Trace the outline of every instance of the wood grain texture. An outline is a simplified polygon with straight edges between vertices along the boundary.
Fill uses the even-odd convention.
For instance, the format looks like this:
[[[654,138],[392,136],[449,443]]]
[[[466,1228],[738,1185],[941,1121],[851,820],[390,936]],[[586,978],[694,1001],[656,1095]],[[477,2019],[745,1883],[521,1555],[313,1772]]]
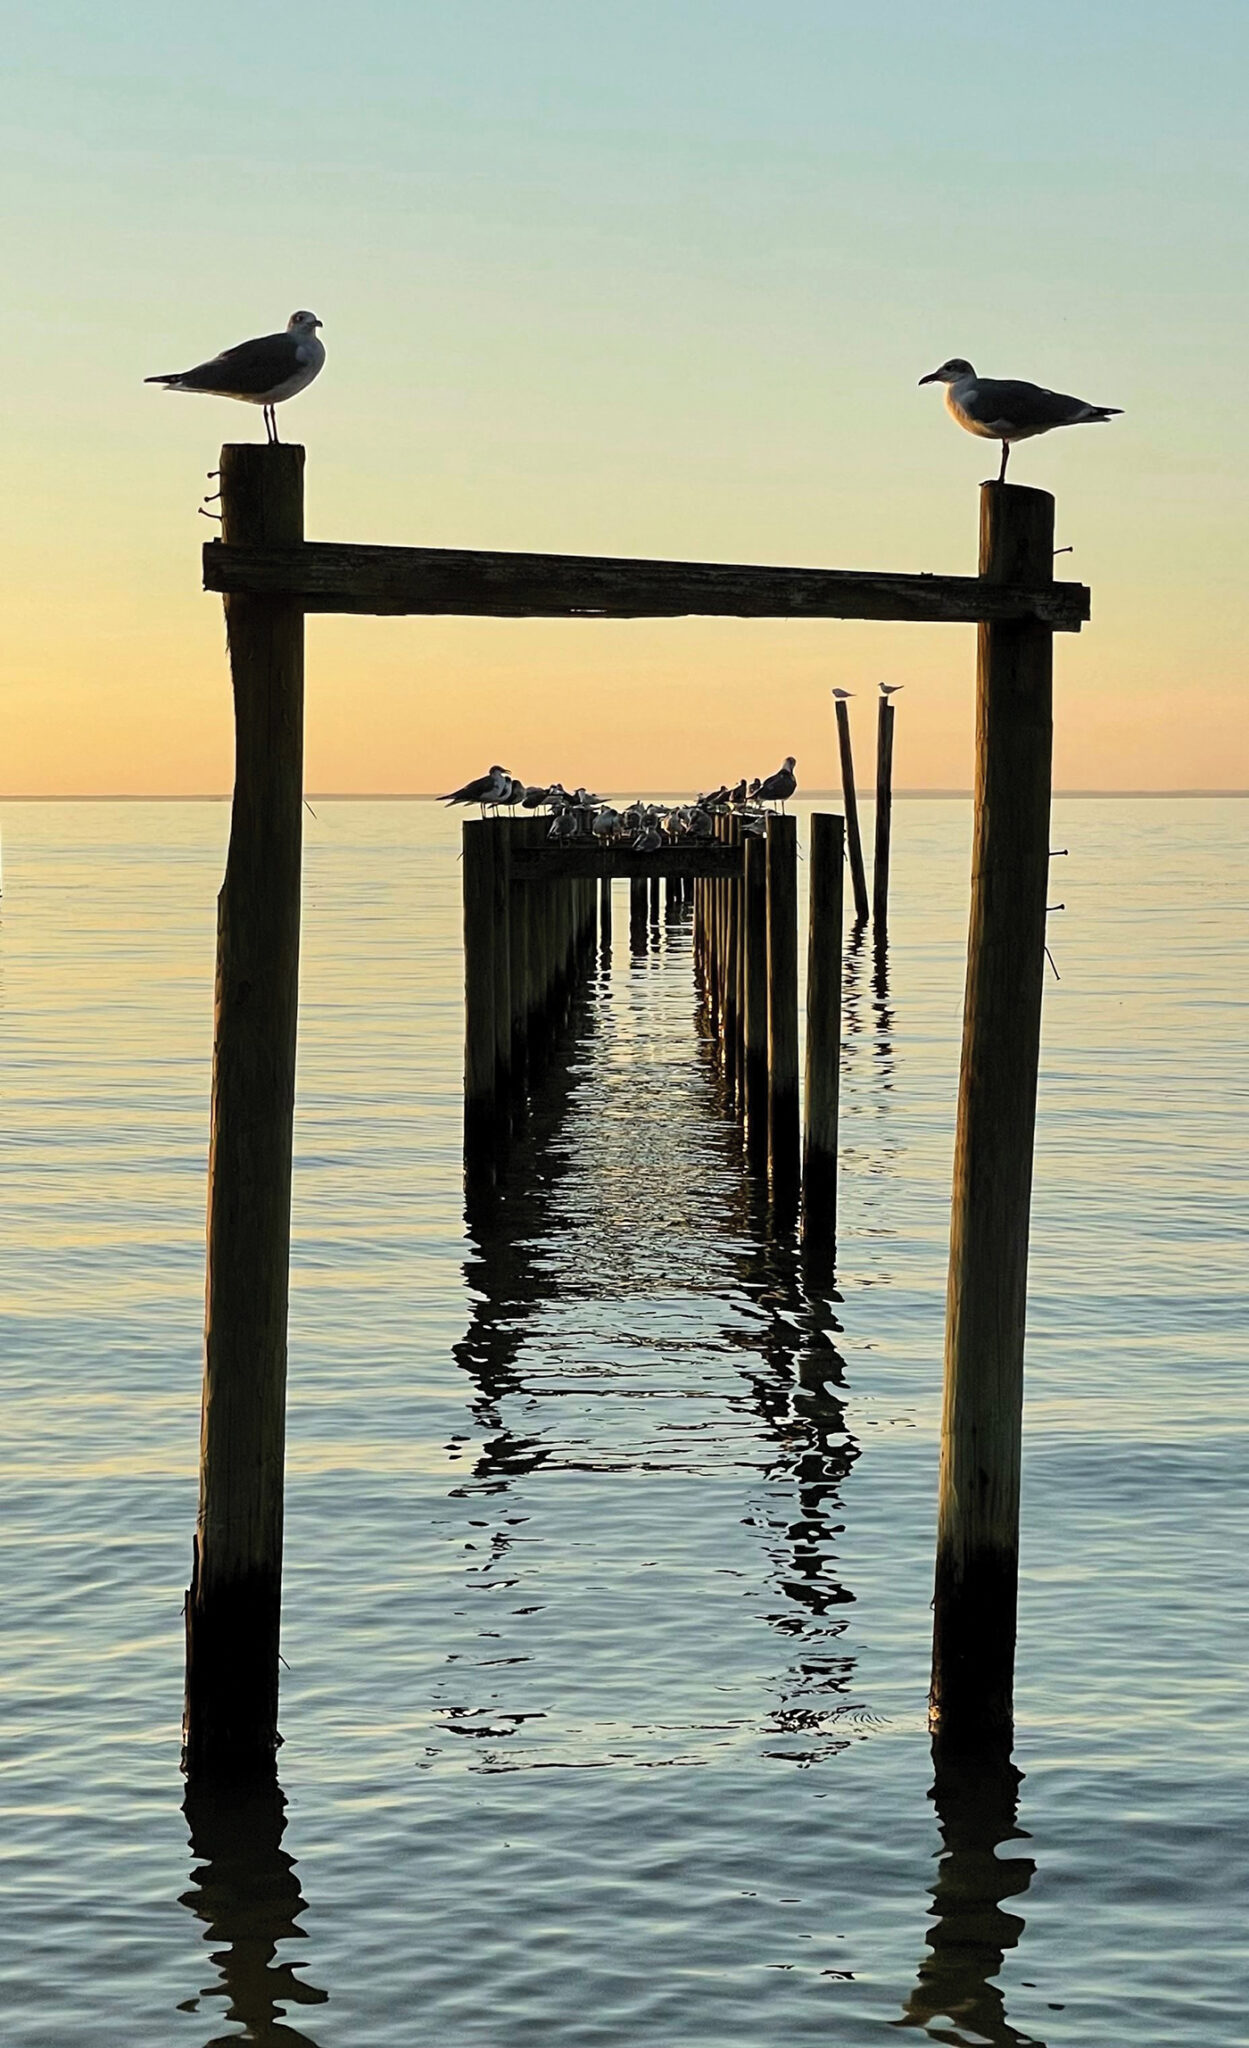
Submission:
[[[944,1742],[971,1747],[1011,1727],[1015,1635],[1027,1260],[1046,925],[1052,737],[1052,635],[1041,624],[1017,623],[980,628],[971,908],[952,1202],[935,1593],[931,1716]],[[987,580],[1044,580],[1052,571],[1054,500],[1045,492],[994,483],[982,489],[981,566]]]
[[[225,602],[235,715],[236,772],[225,875],[219,898],[208,1190],[208,1229],[200,1490],[192,1582],[186,1605],[187,1660],[183,1763],[192,1776],[247,1777],[271,1771],[278,1740],[277,1723],[292,1148],[299,958],[304,668],[302,609],[288,598],[237,594]],[[234,445],[221,450],[221,499],[224,532],[230,544],[299,542],[303,521],[303,450],[289,445]]]
[[[927,623],[1032,618],[1058,631],[1078,631],[1089,615],[1089,592],[1083,585],[1052,583],[1044,592],[1007,582],[988,584],[980,578],[468,550],[308,543],[301,546],[239,545],[222,538],[203,547],[204,586],[208,591],[290,597],[307,611],[383,615],[409,614],[506,617],[606,617],[713,616],[864,619]]]

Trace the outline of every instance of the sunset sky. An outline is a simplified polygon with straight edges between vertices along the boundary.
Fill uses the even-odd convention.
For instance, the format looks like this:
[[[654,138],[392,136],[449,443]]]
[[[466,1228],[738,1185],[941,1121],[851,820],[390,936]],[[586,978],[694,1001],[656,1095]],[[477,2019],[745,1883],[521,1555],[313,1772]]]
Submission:
[[[219,602],[199,591],[200,501],[222,440],[262,438],[258,411],[143,386],[310,306],[324,321],[326,371],[279,419],[307,448],[310,537],[972,573],[978,486],[996,452],[958,431],[920,376],[950,354],[1125,408],[1124,418],[1018,447],[1010,474],[1057,493],[1060,572],[1093,586],[1092,626],[1057,641],[1057,783],[1064,788],[1236,788],[1249,784],[1243,680],[1249,628],[1249,434],[1245,358],[1249,318],[1249,10],[1242,1],[844,6],[837,0],[629,0],[263,5],[52,2],[6,25],[3,211],[7,289],[0,793],[219,792],[231,781],[229,690]],[[870,699],[881,676],[901,684],[894,772],[908,789],[968,784],[975,642],[970,628],[720,622],[592,623],[311,620],[306,774],[310,791],[431,791],[503,761],[524,777],[620,789],[689,787],[768,770],[792,751],[808,789],[835,779],[830,684],[862,692],[858,738],[870,770]]]

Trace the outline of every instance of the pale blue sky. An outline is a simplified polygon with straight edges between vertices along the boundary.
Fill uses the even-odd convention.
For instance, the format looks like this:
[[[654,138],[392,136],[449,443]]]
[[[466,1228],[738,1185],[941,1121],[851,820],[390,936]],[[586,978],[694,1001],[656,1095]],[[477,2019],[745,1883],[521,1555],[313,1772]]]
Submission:
[[[1095,628],[1080,653],[1102,709],[1072,724],[1098,784],[1128,742],[1143,763],[1129,781],[1194,779],[1163,772],[1203,726],[1219,743],[1195,779],[1226,781],[1243,672],[1249,156],[1245,146],[1249,8],[1242,4],[880,6],[699,4],[352,5],[67,5],[54,3],[7,26],[4,96],[8,490],[6,545],[20,588],[11,724],[29,778],[50,691],[75,729],[94,701],[77,680],[92,648],[114,723],[135,691],[154,760],[200,747],[204,786],[220,786],[219,631],[195,591],[192,488],[223,438],[253,435],[250,412],[144,390],[145,372],[174,369],[312,305],[325,322],[328,370],[283,421],[309,448],[310,530],[341,537],[967,570],[984,450],[952,428],[917,377],[950,353],[1127,408],[1123,421],[1016,450],[1011,473],[1058,493],[1060,536],[1079,545],[1069,570],[1095,586]],[[923,647],[935,722],[912,719],[912,782],[950,780],[937,711],[967,666],[963,641]],[[355,679],[399,667],[412,642],[318,627]],[[538,642],[491,643],[500,703],[522,688]],[[177,649],[185,721],[164,723],[156,689]],[[778,657],[784,716],[802,722],[809,680]],[[488,643],[446,627],[439,659],[456,674]],[[680,656],[688,671],[729,658],[716,638]],[[376,785],[363,755],[340,779]],[[1174,677],[1194,696],[1175,727]],[[541,642],[540,662],[560,669],[564,646]],[[414,754],[399,781],[430,786]],[[49,632],[49,550],[59,591]]]

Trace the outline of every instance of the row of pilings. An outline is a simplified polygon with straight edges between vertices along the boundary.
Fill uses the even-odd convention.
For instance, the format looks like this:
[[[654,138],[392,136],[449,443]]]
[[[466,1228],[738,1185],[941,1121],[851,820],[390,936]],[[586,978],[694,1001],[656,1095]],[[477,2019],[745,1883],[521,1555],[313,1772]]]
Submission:
[[[805,1086],[800,1092],[798,885],[798,821],[788,815],[769,816],[764,837],[746,831],[742,819],[732,815],[717,818],[717,837],[742,853],[738,872],[694,882],[694,957],[710,1033],[719,1052],[727,1108],[742,1122],[747,1166],[769,1178],[774,1216],[782,1222],[801,1214],[804,1251],[831,1267],[835,1258],[843,926],[844,820],[838,815],[814,813],[808,852],[809,903]]]
[[[519,881],[513,869],[516,851],[543,847],[549,828],[546,819],[483,819],[464,822],[462,859],[465,977],[465,1054],[464,1145],[466,1174],[477,1187],[497,1179],[530,1088],[544,1067],[549,1048],[565,1022],[574,991],[593,963],[598,924],[599,884],[595,878],[554,874],[538,883]]]

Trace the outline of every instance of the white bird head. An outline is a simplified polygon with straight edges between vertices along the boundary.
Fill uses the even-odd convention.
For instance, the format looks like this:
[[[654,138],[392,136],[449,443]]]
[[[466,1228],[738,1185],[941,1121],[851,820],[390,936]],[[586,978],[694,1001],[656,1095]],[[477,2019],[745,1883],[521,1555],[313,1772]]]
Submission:
[[[961,358],[950,358],[937,369],[918,380],[920,386],[934,382],[952,384],[976,375],[972,365],[966,360]]]
[[[311,337],[322,324],[318,317],[306,310],[293,312],[287,324],[287,331],[303,337]]]

